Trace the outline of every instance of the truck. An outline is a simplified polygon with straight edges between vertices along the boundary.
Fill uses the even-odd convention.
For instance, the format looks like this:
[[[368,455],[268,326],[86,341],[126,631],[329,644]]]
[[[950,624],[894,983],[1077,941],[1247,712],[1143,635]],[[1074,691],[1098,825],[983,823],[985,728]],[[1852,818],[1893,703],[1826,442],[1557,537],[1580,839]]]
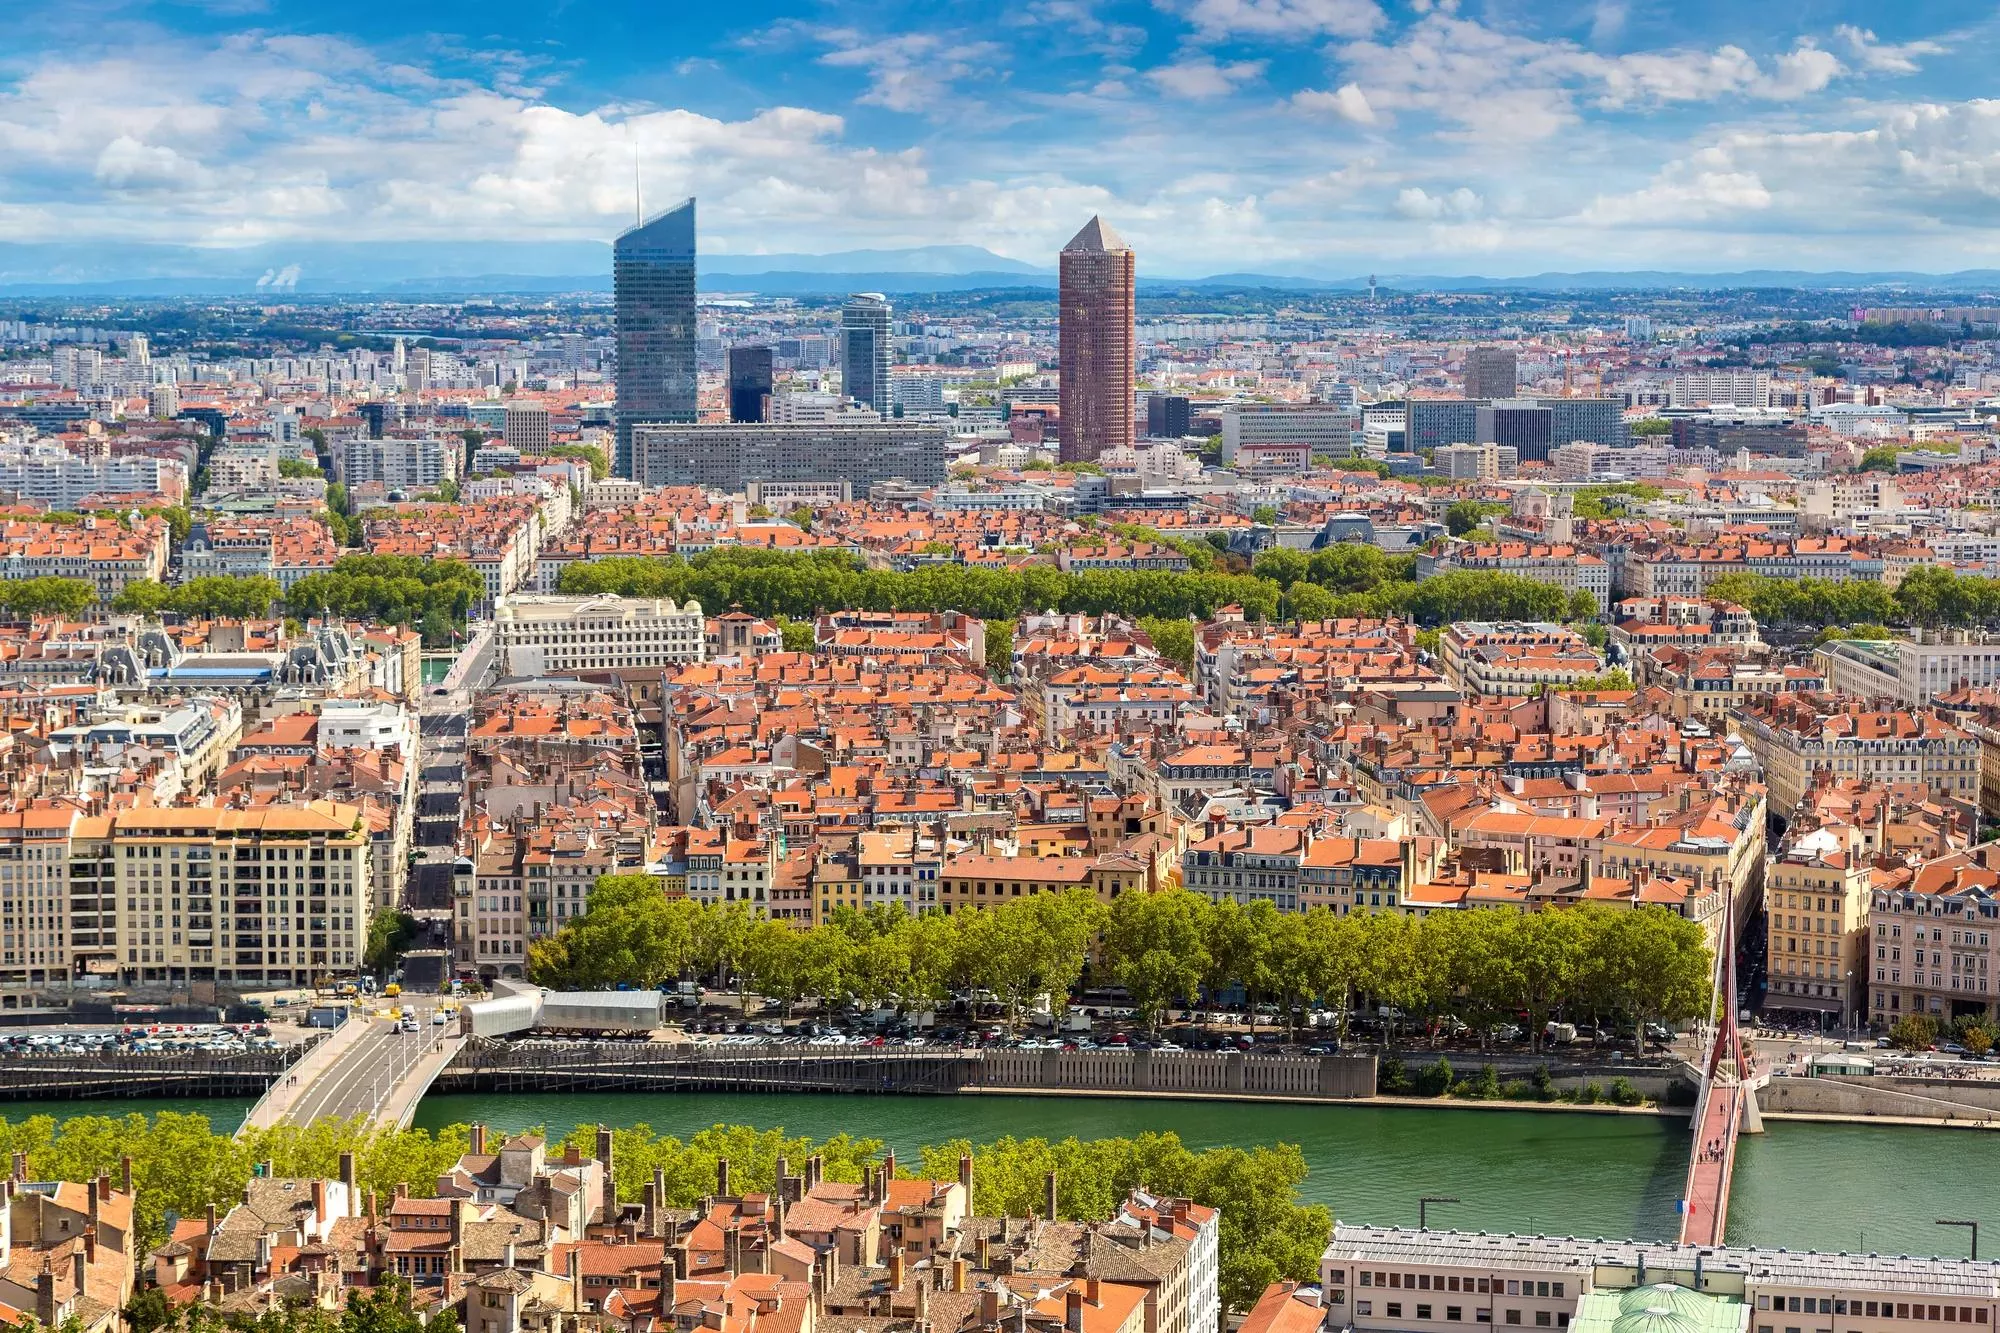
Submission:
[[[1551,1021],[1545,1024],[1544,1036],[1547,1041],[1557,1045],[1571,1045],[1577,1040],[1578,1030],[1575,1024]]]

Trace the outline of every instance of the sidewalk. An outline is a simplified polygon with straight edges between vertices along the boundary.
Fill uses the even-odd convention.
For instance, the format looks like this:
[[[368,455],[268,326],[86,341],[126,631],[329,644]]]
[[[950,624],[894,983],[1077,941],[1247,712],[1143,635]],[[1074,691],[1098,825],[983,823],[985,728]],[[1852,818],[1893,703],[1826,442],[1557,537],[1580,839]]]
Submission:
[[[246,1130],[272,1127],[285,1119],[292,1107],[318,1077],[341,1058],[365,1034],[372,1019],[362,1011],[350,1010],[350,1017],[302,1059],[291,1066],[286,1075],[273,1084],[253,1107],[238,1131],[239,1135]]]
[[[454,1035],[439,1039],[438,1047],[413,1064],[398,1080],[394,1089],[377,1107],[373,1119],[375,1124],[382,1127],[407,1128],[416,1107],[437,1076],[456,1056],[464,1045],[465,1037]]]

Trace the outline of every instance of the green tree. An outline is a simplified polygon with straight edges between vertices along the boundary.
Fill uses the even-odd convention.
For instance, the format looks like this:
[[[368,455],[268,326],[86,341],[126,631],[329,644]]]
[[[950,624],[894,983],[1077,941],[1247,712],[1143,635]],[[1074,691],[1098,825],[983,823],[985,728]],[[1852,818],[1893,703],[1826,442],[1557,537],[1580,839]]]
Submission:
[[[1478,502],[1473,500],[1459,500],[1447,509],[1445,517],[1447,528],[1452,536],[1463,536],[1479,527],[1484,522],[1486,514],[1484,507]]]
[[[1916,1052],[1930,1050],[1938,1038],[1938,1023],[1927,1015],[1919,1013],[1907,1013],[1893,1024],[1888,1035],[1892,1046],[1904,1051]]]
[[[1252,517],[1254,523],[1266,526],[1275,526],[1281,522],[1281,513],[1276,507],[1269,505],[1259,505],[1254,508]]]
[[[0,583],[0,607],[17,616],[74,619],[84,614],[97,600],[97,588],[91,580],[45,576]]]
[[[317,464],[302,458],[280,458],[278,466],[280,477],[290,479],[324,476]]]
[[[1862,472],[1874,471],[1889,473],[1894,473],[1897,469],[1897,447],[1893,445],[1883,445],[1870,448],[1864,452],[1855,471]]]
[[[379,974],[385,974],[393,969],[415,940],[417,923],[413,917],[396,908],[388,908],[371,916],[363,961]]]
[[[1185,675],[1192,675],[1194,668],[1194,626],[1188,620],[1146,617],[1139,620],[1137,627],[1146,634],[1162,658],[1176,666]]]
[[[1207,954],[1206,898],[1177,888],[1156,893],[1125,892],[1111,903],[1104,933],[1104,957],[1116,982],[1129,993],[1148,1027],[1157,1028],[1166,1009],[1176,1001],[1186,1001],[1197,994],[1213,962]]]

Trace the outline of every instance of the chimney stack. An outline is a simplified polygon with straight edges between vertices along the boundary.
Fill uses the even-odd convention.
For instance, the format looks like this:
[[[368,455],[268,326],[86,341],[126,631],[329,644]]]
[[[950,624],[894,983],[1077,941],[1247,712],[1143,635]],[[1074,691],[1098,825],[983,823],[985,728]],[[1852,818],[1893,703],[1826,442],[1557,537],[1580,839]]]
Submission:
[[[903,1250],[899,1245],[889,1256],[888,1271],[888,1281],[890,1292],[900,1291],[904,1286],[906,1275],[906,1263]]]
[[[1045,1182],[1045,1204],[1047,1219],[1052,1222],[1057,1220],[1057,1173],[1052,1170],[1047,1174]]]
[[[1000,1293],[997,1281],[981,1289],[981,1323],[987,1325],[997,1325],[1000,1317]]]
[[[1102,1307],[1100,1277],[1093,1275],[1087,1277],[1086,1288],[1086,1299],[1088,1304],[1093,1307]]]
[[[886,1199],[887,1182],[894,1179],[896,1175],[896,1157],[893,1149],[889,1149],[884,1156],[882,1167],[884,1186],[884,1196]]]
[[[965,1196],[965,1206],[969,1214],[973,1209],[973,1179],[974,1165],[972,1156],[968,1153],[959,1159],[958,1170],[958,1179]]]
[[[474,1155],[486,1155],[487,1129],[482,1122],[475,1122],[470,1128],[470,1152]]]
[[[359,1215],[359,1199],[357,1187],[356,1157],[352,1151],[343,1151],[339,1158],[340,1179],[345,1191],[347,1215],[351,1217]]]
[[[732,1197],[730,1187],[730,1165],[727,1157],[718,1157],[716,1165],[717,1197],[724,1199]]]
[[[951,1269],[951,1284],[950,1289],[955,1293],[963,1293],[967,1288],[967,1261],[962,1257],[956,1257],[952,1260]]]
[[[604,1188],[607,1215],[614,1210],[617,1199],[613,1152],[614,1140],[612,1131],[600,1125],[597,1130],[597,1158],[603,1164]]]
[[[1065,1305],[1064,1326],[1068,1333],[1082,1333],[1084,1300],[1083,1294],[1072,1280],[1065,1292]]]
[[[660,1293],[659,1302],[659,1313],[662,1324],[671,1323],[673,1307],[676,1301],[677,1271],[676,1256],[670,1251],[663,1255],[659,1272]]]

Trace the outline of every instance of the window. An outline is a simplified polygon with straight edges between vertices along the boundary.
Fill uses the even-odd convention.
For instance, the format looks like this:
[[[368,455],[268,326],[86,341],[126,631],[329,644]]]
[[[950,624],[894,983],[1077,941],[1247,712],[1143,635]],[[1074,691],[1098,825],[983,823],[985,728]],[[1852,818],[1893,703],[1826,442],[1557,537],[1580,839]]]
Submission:
[[[1372,1302],[1368,1301],[1358,1301],[1356,1307],[1358,1316],[1369,1316],[1372,1312]]]
[[[1461,1307],[1457,1306],[1447,1306],[1445,1316],[1448,1321],[1461,1321],[1462,1318]]]
[[[1417,1319],[1429,1321],[1432,1317],[1432,1306],[1428,1304],[1418,1304],[1415,1308]]]
[[[1519,1325],[1521,1322],[1521,1312],[1517,1309],[1507,1309],[1504,1314],[1504,1323],[1508,1325]]]
[[[1535,1325],[1538,1327],[1549,1327],[1551,1324],[1550,1312],[1544,1311],[1535,1311]]]
[[[1400,1302],[1391,1302],[1386,1304],[1385,1308],[1387,1317],[1394,1318],[1400,1318],[1402,1313],[1402,1306]]]

